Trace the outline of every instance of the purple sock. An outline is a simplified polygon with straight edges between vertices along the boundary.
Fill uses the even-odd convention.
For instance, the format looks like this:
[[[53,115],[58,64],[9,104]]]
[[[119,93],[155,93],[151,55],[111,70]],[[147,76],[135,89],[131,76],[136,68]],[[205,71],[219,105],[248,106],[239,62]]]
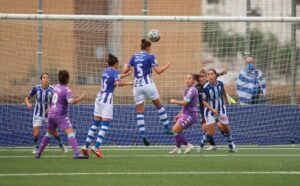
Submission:
[[[69,133],[68,137],[69,143],[72,147],[74,156],[78,156],[80,154],[78,148],[77,142],[75,138],[75,135],[74,134],[70,135]]]
[[[185,137],[183,133],[182,132],[177,135],[178,137],[179,135],[179,138],[184,145],[187,145],[188,143],[188,142]]]
[[[178,134],[175,136],[176,142],[176,147],[179,148],[181,147],[181,140],[179,135]]]
[[[38,157],[40,157],[48,143],[49,139],[49,137],[45,135],[42,140],[39,148],[37,153],[38,155]]]

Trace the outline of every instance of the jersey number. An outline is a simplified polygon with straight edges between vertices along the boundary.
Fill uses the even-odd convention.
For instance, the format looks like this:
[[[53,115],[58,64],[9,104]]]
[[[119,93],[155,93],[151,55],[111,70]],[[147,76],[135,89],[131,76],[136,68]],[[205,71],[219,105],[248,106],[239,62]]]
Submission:
[[[107,80],[109,79],[106,79],[102,78],[101,81],[101,91],[106,91],[108,85],[107,84]]]
[[[138,74],[136,75],[139,77],[143,77],[143,69],[141,68],[143,64],[138,64],[136,65]]]
[[[56,106],[58,99],[58,95],[59,94],[55,93],[53,94],[52,103],[53,104],[52,107],[56,107]]]

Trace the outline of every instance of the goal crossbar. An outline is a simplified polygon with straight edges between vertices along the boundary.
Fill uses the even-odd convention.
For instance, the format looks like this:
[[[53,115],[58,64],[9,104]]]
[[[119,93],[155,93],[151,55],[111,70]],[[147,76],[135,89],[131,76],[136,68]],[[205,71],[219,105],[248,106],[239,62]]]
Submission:
[[[51,14],[0,14],[0,19],[26,20],[75,20],[98,21],[157,21],[180,22],[300,22],[300,17],[243,17],[209,16],[143,16],[121,15],[83,15]]]

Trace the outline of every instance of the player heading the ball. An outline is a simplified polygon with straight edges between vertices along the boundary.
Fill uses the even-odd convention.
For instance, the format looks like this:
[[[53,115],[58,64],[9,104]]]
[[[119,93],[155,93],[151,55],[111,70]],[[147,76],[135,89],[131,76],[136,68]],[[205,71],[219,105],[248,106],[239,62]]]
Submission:
[[[144,103],[147,98],[150,98],[155,106],[158,112],[160,120],[164,127],[164,132],[168,134],[172,134],[169,124],[169,119],[165,109],[162,105],[158,91],[154,82],[151,77],[152,75],[152,69],[158,74],[162,73],[172,64],[168,62],[162,68],[158,67],[158,64],[154,55],[150,53],[151,49],[151,42],[145,39],[141,39],[141,51],[134,54],[131,58],[129,63],[124,65],[124,69],[123,73],[128,73],[132,68],[134,71],[134,81],[133,94],[136,105],[136,119],[140,134],[142,138],[145,145],[147,146],[151,145],[146,137],[144,114],[145,110]]]

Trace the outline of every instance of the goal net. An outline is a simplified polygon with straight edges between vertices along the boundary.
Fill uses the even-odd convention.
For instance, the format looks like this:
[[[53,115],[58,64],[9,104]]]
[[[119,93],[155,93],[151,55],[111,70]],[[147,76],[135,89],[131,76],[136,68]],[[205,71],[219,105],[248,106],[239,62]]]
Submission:
[[[299,66],[300,49],[298,44],[293,38],[292,29],[294,22],[238,22],[210,21],[206,20],[198,21],[162,21],[147,21],[146,17],[138,21],[128,20],[88,20],[86,15],[86,20],[71,19],[59,20],[44,19],[40,20],[12,19],[0,19],[0,85],[0,146],[32,146],[32,118],[33,110],[27,109],[23,102],[28,93],[34,85],[38,84],[41,72],[49,72],[52,86],[57,83],[57,74],[59,69],[67,69],[70,73],[70,86],[76,96],[83,92],[87,93],[87,98],[79,104],[70,108],[69,114],[77,136],[79,145],[83,145],[89,128],[92,123],[95,97],[100,87],[100,75],[107,66],[106,59],[108,52],[116,55],[120,60],[120,70],[134,53],[140,50],[140,41],[150,29],[155,28],[161,32],[161,41],[152,44],[152,51],[161,66],[168,62],[172,62],[172,66],[161,75],[153,74],[153,78],[159,92],[162,102],[165,107],[171,122],[181,108],[167,104],[170,98],[182,99],[183,92],[185,87],[184,78],[187,73],[197,74],[202,68],[206,69],[213,68],[219,72],[226,69],[229,73],[219,78],[225,85],[226,90],[236,103],[227,106],[230,124],[236,144],[253,144],[274,145],[300,143],[300,109],[299,105],[300,97],[296,92],[300,91],[299,71],[296,66]],[[103,145],[143,145],[135,119],[135,106],[132,93],[132,87],[122,87],[116,89],[114,99],[114,118]],[[62,6],[58,6],[60,1],[55,4],[44,4],[43,14],[64,14],[77,15],[81,14],[142,15],[143,2],[122,4],[118,1],[113,1],[92,1],[86,4],[67,1]],[[245,106],[240,104],[237,92],[237,82],[240,71],[246,67],[245,58],[247,54],[253,56],[256,68],[261,70],[266,82],[266,95],[255,104]],[[145,122],[147,135],[152,145],[174,145],[174,138],[163,133],[163,127],[159,120],[159,115],[151,101],[146,101]],[[177,5],[168,1],[158,6],[150,0],[147,7],[148,15],[175,15],[182,10],[180,15],[191,16],[201,16],[206,12],[200,7],[206,5],[192,1]],[[197,145],[200,141],[203,132],[198,122],[185,132],[186,136],[192,143]],[[35,13],[38,8],[35,0],[31,5],[18,5],[21,10],[6,6],[10,10],[2,10],[3,13]],[[216,144],[225,144],[224,139],[216,133]],[[169,6],[168,11],[163,12],[158,9],[163,6]],[[132,81],[134,76],[130,76],[123,81]],[[41,134],[44,135],[46,127],[44,126]],[[33,97],[32,103],[36,102]],[[63,137],[64,142],[68,141]]]

